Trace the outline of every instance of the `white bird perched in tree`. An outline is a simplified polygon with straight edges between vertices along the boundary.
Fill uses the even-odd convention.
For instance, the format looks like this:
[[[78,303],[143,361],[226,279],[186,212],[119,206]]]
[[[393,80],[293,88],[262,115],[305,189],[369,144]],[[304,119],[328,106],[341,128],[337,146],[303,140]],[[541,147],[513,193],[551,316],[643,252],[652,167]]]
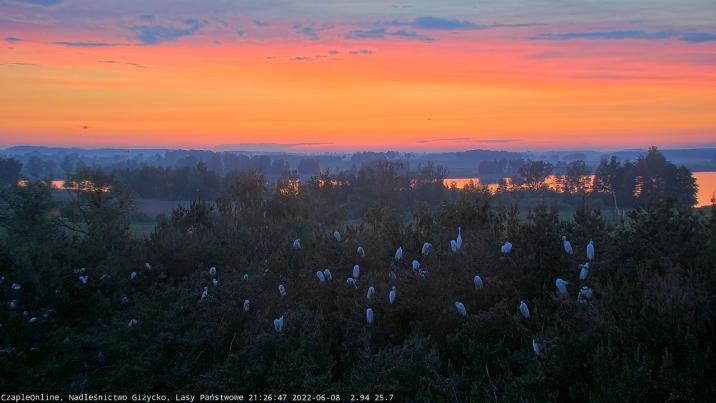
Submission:
[[[242,278],[245,282],[246,281],[250,278],[249,277],[248,273],[245,273]]]
[[[507,241],[502,245],[501,249],[501,253],[505,255],[509,254],[511,252],[512,248],[512,244],[508,241]]]
[[[282,332],[284,325],[284,317],[282,314],[282,316],[274,320],[274,327],[277,332]]]
[[[86,270],[86,268],[77,268],[72,271],[76,274],[80,274],[85,272]]]
[[[127,296],[126,295],[121,298],[120,303],[122,305],[127,305],[129,302],[129,300]]]
[[[458,234],[455,241],[456,241],[456,245],[458,250],[461,249],[463,241],[461,234],[461,227],[458,227]]]
[[[152,264],[148,263],[150,262],[145,262],[144,266],[146,270],[152,270],[153,268]]]
[[[580,264],[579,266],[580,270],[579,275],[579,280],[585,280],[587,277],[589,273],[589,269],[588,265],[584,264]]]
[[[394,286],[391,289],[390,293],[389,291],[389,300],[390,304],[393,304],[395,302],[397,290],[396,286]]]
[[[562,236],[563,247],[565,251],[568,255],[573,255],[573,249],[570,242],[567,240],[566,236]]]
[[[422,246],[421,250],[422,254],[427,256],[429,254],[432,244],[428,242],[425,242]]]
[[[11,286],[12,289],[16,291],[18,291],[22,288],[21,284],[17,283],[13,283]]]
[[[464,317],[465,315],[466,317],[466,309],[463,303],[459,301],[455,301],[454,305],[460,315]]]
[[[9,305],[9,309],[15,309],[17,307],[18,301],[15,299],[11,300],[10,300],[8,304]]]
[[[292,248],[295,250],[297,250],[301,249],[301,242],[299,238],[298,238],[293,241]]]
[[[458,251],[457,243],[456,240],[451,240],[450,243],[450,247],[452,252],[455,253]]]
[[[569,283],[561,278],[557,278],[555,282],[555,286],[556,286],[560,294],[560,295],[564,295],[568,292],[566,287]]]
[[[533,338],[532,341],[532,347],[535,354],[540,354],[541,348],[541,344],[543,344],[537,341],[537,340]]]
[[[208,287],[204,287],[201,297],[201,300],[206,300],[208,297]]]
[[[339,231],[337,230],[333,233],[335,240],[336,238],[336,241],[340,242],[341,240],[341,235]]]
[[[360,276],[360,269],[359,265],[354,265],[352,272],[352,276],[354,279],[358,279]]]
[[[32,324],[37,322],[39,319],[37,317],[33,317],[31,318],[30,318],[28,323]]]
[[[367,298],[368,300],[372,299],[372,298],[375,293],[375,288],[372,286],[371,285],[368,289],[367,294]]]
[[[132,272],[130,275],[130,280],[135,280],[137,276],[137,272]]]
[[[593,292],[591,288],[587,286],[582,286],[580,289],[577,299],[579,303],[586,303],[591,300]]]
[[[217,271],[216,267],[212,266],[211,268],[210,266],[209,272],[210,276],[215,276],[217,275]]]
[[[362,246],[358,246],[357,250],[357,254],[358,254],[360,258],[364,258],[366,256],[364,248]]]
[[[88,276],[84,275],[86,276],[81,276],[80,275],[79,280],[83,285],[87,284],[88,280]]]
[[[326,279],[324,273],[320,270],[316,272],[316,277],[317,275],[318,279],[321,283],[325,282]]]
[[[128,323],[128,327],[133,327],[137,325],[138,325],[138,320],[134,319],[131,319]]]
[[[245,312],[249,312],[250,310],[250,302],[247,298],[243,303],[243,309]]]
[[[402,260],[403,256],[403,251],[402,247],[400,247],[396,250],[394,258],[395,261],[399,261]]]
[[[592,240],[590,240],[586,248],[587,259],[591,262],[594,258],[595,250],[594,244]]]
[[[524,317],[528,319],[530,318],[530,312],[528,307],[525,301],[523,300],[521,301],[520,302],[519,309],[521,313],[523,316]]]
[[[217,278],[213,278],[212,281],[213,286],[218,286],[219,284],[219,282]]]
[[[323,270],[324,277],[328,280],[332,280],[332,274],[330,270],[330,269],[327,268]]]
[[[353,286],[355,288],[357,288],[357,284],[354,278],[352,277],[348,277],[346,281],[347,284]]]
[[[417,271],[420,267],[420,263],[416,260],[414,259],[411,264],[412,268],[412,270]]]
[[[282,298],[286,296],[286,288],[283,284],[279,284],[278,286],[278,290]]]
[[[475,288],[478,289],[483,289],[484,287],[483,281],[479,275],[476,275],[473,280]]]
[[[374,319],[374,313],[372,309],[371,308],[367,308],[366,311],[366,320],[368,324],[372,324]]]

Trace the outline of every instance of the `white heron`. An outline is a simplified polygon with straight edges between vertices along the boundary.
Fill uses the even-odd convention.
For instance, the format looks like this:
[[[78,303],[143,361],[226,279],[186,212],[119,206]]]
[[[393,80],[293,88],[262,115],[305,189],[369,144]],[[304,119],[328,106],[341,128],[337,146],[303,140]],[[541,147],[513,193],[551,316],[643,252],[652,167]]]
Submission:
[[[283,284],[279,284],[278,286],[278,290],[282,298],[286,296],[286,288]]]
[[[249,277],[248,273],[245,273],[242,278],[245,282],[246,281],[250,278]]]
[[[77,268],[73,270],[75,274],[80,274],[85,272],[86,270],[86,268]]]
[[[451,240],[450,243],[450,247],[452,252],[455,253],[458,251],[457,243],[456,240]]]
[[[217,271],[216,267],[212,266],[213,267],[210,267],[209,271],[209,275],[211,276],[215,276],[217,275]]]
[[[320,270],[316,272],[316,275],[318,279],[321,283],[325,282],[326,279],[324,273]]]
[[[208,287],[204,287],[201,297],[201,300],[206,300],[208,297]]]
[[[509,254],[510,253],[512,249],[512,245],[511,242],[507,241],[502,245],[501,249],[501,253],[505,255]]]
[[[293,241],[292,247],[294,250],[298,250],[301,249],[301,240],[298,238]]]
[[[354,279],[358,279],[360,276],[360,269],[359,265],[354,265],[352,272],[352,276]]]
[[[366,320],[368,324],[372,324],[374,319],[374,313],[372,309],[371,308],[367,308],[366,311]]]
[[[395,261],[399,261],[402,260],[403,256],[403,251],[402,247],[400,247],[396,250],[394,258]]]
[[[348,277],[346,281],[347,284],[353,286],[355,288],[357,288],[357,284],[354,278],[352,277]]]
[[[458,250],[461,249],[463,241],[461,234],[461,227],[458,227],[458,234],[456,240],[456,245]]]
[[[427,256],[429,254],[432,244],[428,242],[425,242],[422,246],[421,250],[422,254]]]
[[[332,280],[332,274],[330,270],[330,269],[327,268],[323,270],[323,273],[326,280]]]
[[[573,255],[573,249],[571,244],[570,241],[567,240],[566,236],[562,236],[563,247],[565,251],[568,255]]]
[[[357,250],[357,254],[361,257],[359,258],[365,258],[366,255],[365,252],[364,248],[362,246],[358,246]]]
[[[393,304],[395,302],[397,290],[396,286],[393,286],[390,292],[389,293],[389,300],[390,304]]]
[[[371,285],[368,289],[367,294],[367,296],[366,296],[368,300],[372,299],[372,298],[376,291],[374,287],[372,286]]]
[[[466,317],[466,309],[463,303],[459,301],[455,301],[454,305],[460,315],[464,317],[465,315]]]
[[[133,327],[137,325],[138,325],[138,320],[134,319],[131,319],[128,323],[128,327]]]
[[[84,275],[86,276],[81,276],[80,275],[79,280],[83,285],[87,284],[88,280],[88,276]]]
[[[16,291],[18,291],[22,288],[21,284],[17,283],[13,283],[11,286],[12,289]]]
[[[579,267],[580,268],[579,275],[579,280],[585,280],[587,277],[589,273],[589,269],[588,265],[582,264],[580,264]]]
[[[121,298],[120,303],[122,305],[127,305],[129,302],[129,300],[127,296],[126,295]]]
[[[245,312],[249,312],[250,310],[250,302],[247,298],[243,303],[243,309]]]
[[[17,307],[18,301],[14,299],[12,300],[10,300],[8,304],[9,305],[9,309],[13,310],[14,309]]]
[[[483,281],[479,275],[475,275],[477,276],[474,276],[473,282],[476,289],[483,289],[484,287]]]
[[[31,317],[33,318],[30,318],[28,323],[32,324],[37,322],[40,320],[36,317]]]
[[[212,281],[213,286],[218,286],[219,284],[219,282],[217,278],[213,278]]]
[[[532,341],[532,347],[535,354],[540,354],[541,348],[541,344],[543,344],[537,341],[537,340],[533,338]]]
[[[587,259],[591,262],[594,258],[595,250],[594,244],[592,240],[590,240],[586,248]]]
[[[580,289],[577,299],[579,303],[586,303],[591,300],[593,292],[591,288],[587,286],[582,286]]]
[[[557,278],[555,282],[555,285],[561,295],[565,295],[567,293],[567,289],[566,287],[569,283],[561,278]]]
[[[523,299],[520,303],[519,308],[520,312],[523,316],[524,317],[528,319],[530,318],[530,312],[528,307],[525,301]]]
[[[339,231],[337,230],[335,231],[334,231],[333,235],[337,242],[340,242],[341,240],[341,235]]]
[[[284,325],[284,317],[282,314],[282,316],[274,320],[274,327],[277,332],[282,332]]]
[[[412,270],[416,271],[417,270],[420,268],[420,263],[416,260],[414,259],[411,264],[412,268]]]
[[[145,262],[144,266],[146,270],[152,270],[153,268],[152,264],[148,262]]]

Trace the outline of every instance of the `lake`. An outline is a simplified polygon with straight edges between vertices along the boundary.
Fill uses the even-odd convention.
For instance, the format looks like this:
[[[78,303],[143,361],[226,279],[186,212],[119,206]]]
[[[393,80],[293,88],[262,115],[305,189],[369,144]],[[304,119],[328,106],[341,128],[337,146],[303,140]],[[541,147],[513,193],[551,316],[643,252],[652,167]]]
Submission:
[[[697,207],[707,206],[711,204],[711,200],[716,190],[716,172],[693,172],[698,187],[697,200]],[[453,182],[459,188],[466,186],[470,181],[474,181],[476,183],[480,183],[479,178],[448,178],[444,180],[445,186],[450,186]],[[487,185],[490,190],[495,190],[498,184],[492,183],[488,183]]]

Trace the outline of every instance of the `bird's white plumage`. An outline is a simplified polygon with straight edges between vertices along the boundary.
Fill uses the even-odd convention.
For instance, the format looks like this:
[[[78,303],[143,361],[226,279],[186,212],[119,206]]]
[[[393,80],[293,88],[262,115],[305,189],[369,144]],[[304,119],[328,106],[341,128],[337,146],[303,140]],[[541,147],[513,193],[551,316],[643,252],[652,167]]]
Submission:
[[[594,244],[592,240],[590,240],[586,248],[587,259],[591,262],[594,258],[595,250]]]
[[[432,244],[428,242],[425,242],[422,246],[421,251],[423,255],[428,255],[430,251]]]
[[[346,281],[347,284],[354,287],[355,288],[357,288],[357,284],[355,279],[352,277],[348,277]]]
[[[560,294],[561,295],[565,295],[567,292],[567,287],[566,287],[569,283],[561,278],[557,278],[555,282],[555,286],[556,286]]]
[[[372,309],[371,308],[367,308],[366,311],[366,320],[368,324],[372,324],[374,320],[374,313]]]
[[[316,275],[318,279],[321,283],[325,282],[326,278],[325,279],[325,274],[321,271],[320,270],[316,272]]]
[[[530,312],[528,307],[525,301],[520,301],[519,309],[521,314],[526,318],[530,319]]]
[[[325,268],[323,271],[324,276],[326,280],[332,280],[332,274],[330,270],[331,269]]]
[[[362,246],[358,246],[357,251],[357,255],[358,253],[359,257],[364,258],[366,256],[364,248]]]
[[[340,242],[341,240],[341,235],[339,231],[337,230],[335,231],[334,231],[333,235],[336,240],[336,241]]]
[[[584,280],[588,277],[589,271],[589,269],[587,265],[582,265],[584,264],[580,265],[579,280]]]
[[[243,303],[243,309],[245,312],[249,312],[250,310],[250,300],[246,299]]]
[[[279,292],[282,297],[285,297],[286,295],[286,288],[283,284],[279,284],[278,289]]]
[[[455,301],[454,304],[454,305],[458,312],[461,316],[466,316],[466,309],[463,303],[459,301]]]
[[[396,250],[394,258],[396,262],[402,259],[403,257],[403,251],[402,247],[400,247]]]
[[[217,270],[216,267],[212,266],[209,270],[209,275],[214,276],[218,275],[217,274]]]
[[[389,293],[389,300],[390,304],[393,304],[395,302],[396,298],[397,290],[395,286],[394,285]]]
[[[366,296],[368,300],[372,299],[375,293],[375,288],[372,286],[371,285],[368,289],[367,294]]]
[[[463,240],[461,234],[461,227],[458,227],[458,234],[455,241],[456,241],[456,245],[458,250],[462,248]]]
[[[586,303],[590,301],[592,297],[593,292],[591,288],[587,286],[582,286],[580,289],[577,299],[579,303]]]
[[[137,276],[137,272],[132,272],[130,275],[130,279],[133,280],[135,280]]]
[[[532,344],[533,350],[535,354],[540,354],[541,348],[541,343],[537,341],[537,340],[533,338],[532,340]]]
[[[301,249],[301,240],[298,238],[293,241],[292,247],[294,250],[298,250]]]
[[[512,245],[511,242],[507,241],[502,245],[501,249],[501,253],[505,255],[509,254],[510,253],[512,249]]]
[[[476,289],[483,289],[484,287],[483,281],[479,275],[475,275],[477,276],[474,276],[473,282]]]
[[[201,297],[202,300],[206,300],[208,297],[208,287],[204,287]]]
[[[450,243],[450,247],[452,252],[455,253],[458,251],[458,248],[456,240],[451,240]]]
[[[359,265],[354,265],[352,272],[352,276],[354,279],[358,279],[360,276],[360,269]]]
[[[128,327],[133,327],[137,325],[138,325],[138,320],[134,319],[131,319],[128,323]]]
[[[562,236],[563,247],[565,251],[568,255],[572,255],[573,253],[573,249],[570,242],[567,240],[566,236]]]
[[[411,263],[412,268],[415,272],[416,271],[420,268],[420,263],[416,260],[414,259]]]
[[[282,314],[282,316],[274,320],[274,327],[277,332],[282,332],[284,325],[284,317]]]

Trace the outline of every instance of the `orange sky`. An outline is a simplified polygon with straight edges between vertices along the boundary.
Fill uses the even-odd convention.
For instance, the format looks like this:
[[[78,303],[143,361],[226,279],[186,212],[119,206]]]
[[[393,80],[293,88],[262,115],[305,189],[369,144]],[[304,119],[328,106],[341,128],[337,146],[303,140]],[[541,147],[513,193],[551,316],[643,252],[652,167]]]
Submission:
[[[417,150],[483,148],[503,149],[590,148],[703,145],[716,143],[716,42],[690,43],[676,39],[659,40],[551,41],[526,40],[535,29],[456,31],[431,32],[432,41],[408,41],[396,38],[348,40],[334,33],[318,41],[299,38],[236,41],[222,37],[190,36],[165,43],[118,46],[64,46],[55,43],[57,31],[7,23],[0,31],[2,37],[24,36],[22,41],[0,44],[0,147],[21,144],[152,147],[157,146],[210,148],[220,144],[255,143],[322,143],[292,149],[350,150],[355,149],[392,149]],[[63,30],[64,38],[84,38],[90,30]],[[91,40],[112,41],[112,37],[94,36]]]

